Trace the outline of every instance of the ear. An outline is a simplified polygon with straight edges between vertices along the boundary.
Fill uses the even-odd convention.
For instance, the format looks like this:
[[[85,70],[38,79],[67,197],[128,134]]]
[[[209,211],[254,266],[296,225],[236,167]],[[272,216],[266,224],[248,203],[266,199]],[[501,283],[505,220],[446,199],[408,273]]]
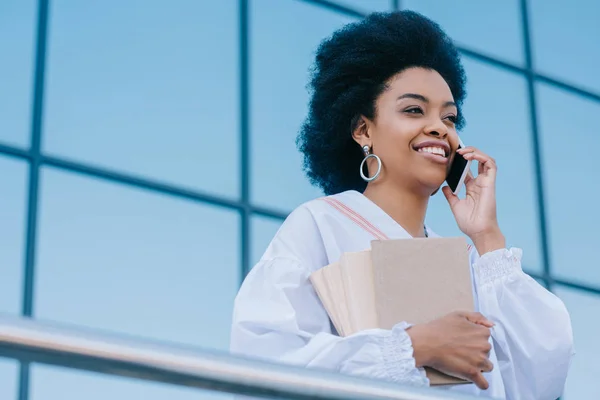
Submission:
[[[371,126],[371,121],[367,118],[360,114],[356,119],[357,122],[353,124],[353,128],[352,135],[353,139],[358,143],[361,148],[367,144],[370,148],[372,145],[372,139],[370,134]]]

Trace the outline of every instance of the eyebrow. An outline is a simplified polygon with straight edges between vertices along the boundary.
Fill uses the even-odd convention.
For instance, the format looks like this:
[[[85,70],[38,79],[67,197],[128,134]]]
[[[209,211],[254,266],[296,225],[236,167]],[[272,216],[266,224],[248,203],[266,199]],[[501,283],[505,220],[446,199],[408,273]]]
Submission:
[[[429,103],[429,99],[422,95],[414,93],[406,93],[399,96],[397,100],[400,100],[406,98],[410,98],[414,99],[419,100],[425,103]],[[447,107],[452,106],[457,107],[455,102],[451,101],[448,101],[443,104],[443,107]]]

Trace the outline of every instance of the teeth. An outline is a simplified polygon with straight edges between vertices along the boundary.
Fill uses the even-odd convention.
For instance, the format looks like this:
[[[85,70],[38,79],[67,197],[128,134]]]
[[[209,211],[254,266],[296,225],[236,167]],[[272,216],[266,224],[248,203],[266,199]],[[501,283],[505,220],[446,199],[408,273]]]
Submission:
[[[445,151],[443,148],[439,147],[423,147],[425,148],[421,148],[417,151],[422,152],[426,152],[439,155],[445,157]]]

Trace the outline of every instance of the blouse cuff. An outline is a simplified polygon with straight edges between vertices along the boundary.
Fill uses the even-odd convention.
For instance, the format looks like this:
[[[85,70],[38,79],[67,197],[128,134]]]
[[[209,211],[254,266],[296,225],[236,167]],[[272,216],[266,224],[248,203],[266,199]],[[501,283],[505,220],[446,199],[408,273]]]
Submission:
[[[478,259],[474,265],[474,270],[477,280],[480,285],[484,285],[498,281],[508,277],[514,273],[517,273],[522,270],[521,264],[522,254],[522,250],[518,248],[513,248],[509,249],[500,249],[485,254]]]
[[[415,362],[411,338],[406,331],[411,325],[404,322],[396,325],[384,339],[383,344],[383,359],[386,372],[391,381],[406,384],[413,386],[429,386],[429,380],[426,376],[424,368],[417,368]]]

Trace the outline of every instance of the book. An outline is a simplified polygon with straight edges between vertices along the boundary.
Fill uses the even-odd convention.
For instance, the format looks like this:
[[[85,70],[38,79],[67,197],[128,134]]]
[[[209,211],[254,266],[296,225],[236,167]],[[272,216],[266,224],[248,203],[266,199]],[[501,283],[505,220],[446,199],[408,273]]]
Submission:
[[[320,269],[311,274],[310,280],[339,335],[348,336],[364,330],[379,328],[388,329],[403,321],[412,324],[425,323],[455,311],[474,311],[474,302],[467,244],[465,238],[421,238],[382,240],[373,241],[369,250],[343,253],[339,260]],[[432,385],[446,385],[468,383],[466,380],[445,374],[426,366],[426,373]]]

